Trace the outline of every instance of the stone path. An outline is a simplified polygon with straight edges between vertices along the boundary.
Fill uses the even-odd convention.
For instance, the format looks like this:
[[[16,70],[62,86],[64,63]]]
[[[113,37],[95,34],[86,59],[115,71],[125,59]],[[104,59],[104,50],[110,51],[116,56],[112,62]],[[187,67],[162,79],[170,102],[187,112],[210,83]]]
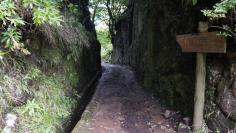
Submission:
[[[125,67],[120,66],[116,65],[109,65],[104,65],[105,70],[101,79],[100,80],[93,98],[83,114],[81,119],[76,126],[72,132],[73,133],[175,133],[174,129],[176,129],[176,122],[170,119],[166,119],[163,115],[163,110],[157,101],[148,94],[144,92],[142,88],[138,84],[135,79],[134,75],[132,71]]]

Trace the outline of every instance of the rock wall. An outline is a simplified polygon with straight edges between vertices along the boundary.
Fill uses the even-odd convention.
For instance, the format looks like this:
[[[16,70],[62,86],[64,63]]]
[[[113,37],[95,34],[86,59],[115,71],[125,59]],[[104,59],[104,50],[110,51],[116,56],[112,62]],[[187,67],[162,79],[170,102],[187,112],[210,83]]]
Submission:
[[[139,81],[145,88],[158,96],[161,100],[163,102],[170,107],[180,110],[187,114],[191,114],[193,107],[195,72],[195,54],[186,53],[182,53],[180,48],[175,40],[175,35],[197,32],[197,25],[198,21],[205,20],[200,10],[213,5],[218,0],[203,1],[199,0],[199,3],[195,6],[187,5],[184,1],[174,0],[171,1],[155,0],[144,1],[140,0],[130,0],[129,7],[124,16],[116,25],[116,34],[115,41],[113,45],[114,49],[112,56],[114,63],[122,64],[131,66],[135,71]],[[226,132],[236,127],[235,122],[236,99],[235,95],[236,89],[235,75],[236,69],[235,64],[236,56],[231,52],[235,50],[235,42],[231,40],[229,47],[230,54],[220,56],[213,54],[208,55],[207,60],[208,64],[207,71],[208,71],[207,78],[205,119],[210,129],[215,130],[219,129],[222,132]]]
[[[79,64],[78,68],[79,68],[80,79],[79,84],[80,82],[80,88],[82,92],[83,90],[83,88],[87,87],[89,83],[93,79],[95,75],[101,71],[101,64],[100,49],[100,44],[97,39],[96,36],[95,27],[90,18],[90,13],[88,7],[88,1],[90,0],[71,0],[75,3],[79,5],[79,12],[80,10],[82,15],[81,17],[81,21],[87,31],[88,31],[89,41],[88,45],[83,45],[81,48],[80,53]]]
[[[169,1],[157,0],[151,0],[147,1],[139,0],[134,1],[130,0],[129,9],[126,13],[126,16],[117,23],[116,27],[117,33],[115,38],[114,49],[112,56],[113,60],[115,63],[128,65],[134,68],[136,72],[138,80],[144,85],[144,87],[153,92],[161,98],[167,104],[174,108],[181,109],[186,112],[192,108],[193,102],[194,82],[194,78],[195,61],[194,54],[188,54],[182,53],[180,48],[177,43],[175,37],[178,34],[194,32],[193,29],[196,29],[197,24],[195,19],[197,16],[191,6],[186,6],[186,4],[178,0]]]
[[[229,47],[228,51],[231,51],[224,55],[209,55],[208,58],[208,85],[206,89],[206,95],[207,99],[205,109],[205,118],[210,129],[214,130],[214,131],[218,130],[221,132],[226,132],[235,130],[236,126],[236,97],[235,92],[236,84],[235,80],[236,78],[235,76],[236,72],[235,55]],[[228,46],[233,45],[235,45],[235,43],[229,43]]]

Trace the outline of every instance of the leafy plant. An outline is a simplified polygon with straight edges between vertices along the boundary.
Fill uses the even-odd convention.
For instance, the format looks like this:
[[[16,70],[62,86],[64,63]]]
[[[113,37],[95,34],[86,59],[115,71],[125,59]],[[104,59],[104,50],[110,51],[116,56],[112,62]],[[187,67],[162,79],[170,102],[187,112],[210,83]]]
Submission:
[[[3,33],[3,37],[2,42],[5,42],[6,43],[5,48],[15,48],[19,47],[19,43],[16,42],[19,42],[21,38],[21,34],[17,31],[15,27],[8,27],[7,31]]]
[[[11,24],[15,26],[22,25],[24,25],[24,22],[20,16],[19,18],[19,14],[15,11],[17,10],[15,3],[11,0],[3,0],[2,2],[1,0],[0,7],[0,20],[2,21],[2,25],[6,26],[7,25],[8,25],[10,21],[10,25]]]
[[[236,5],[236,1],[234,0],[225,0],[219,3],[216,3],[214,7],[213,6],[213,10],[203,10],[204,15],[208,17],[213,20],[213,19],[226,18],[226,14],[233,9],[234,9]]]
[[[68,3],[68,8],[70,13],[78,13],[78,5],[77,5],[70,3],[69,5]]]
[[[111,39],[109,35],[109,32],[104,30],[105,31],[99,30],[97,32],[97,36],[99,41],[101,44],[101,57],[103,61],[107,62],[111,61],[110,60],[112,49]]]
[[[97,31],[97,35],[98,39],[100,42],[102,47],[101,52],[101,56],[103,60],[104,61],[109,62],[110,60],[111,53],[112,49],[112,44],[116,33],[115,28],[115,24],[121,19],[123,14],[127,8],[128,4],[128,0],[90,0],[89,7],[91,11],[92,15],[92,20],[94,23],[96,27]]]
[[[35,25],[38,26],[47,23],[51,25],[59,25],[62,21],[62,16],[60,15],[59,4],[60,1],[50,0],[22,0],[18,1],[12,0],[2,0],[0,3],[0,27],[1,25],[0,31],[1,35],[0,36],[2,45],[0,49],[6,51],[12,51],[16,52],[19,51],[27,55],[31,53],[23,47],[25,47],[23,43],[22,42],[24,38],[22,37],[25,31],[26,32],[30,30],[24,27]],[[32,16],[30,18],[26,18],[30,16]]]
[[[218,28],[222,30],[222,34],[227,37],[227,36],[231,36],[236,37],[236,23],[235,25],[236,19],[236,14],[235,10],[236,2],[235,0],[225,0],[223,1],[214,5],[212,10],[202,10],[203,14],[211,20],[209,21],[214,21],[223,20],[223,22],[227,23],[220,26],[212,26],[210,27],[217,28]]]
[[[27,82],[29,80],[35,80],[40,77],[41,73],[42,74],[41,70],[40,70],[37,68],[33,68],[29,71],[30,72],[23,77],[23,81]]]
[[[26,113],[30,116],[32,116],[37,112],[42,112],[43,109],[42,109],[38,103],[37,104],[34,98],[32,101],[30,101],[28,100],[26,105],[25,106],[24,110],[21,112],[22,114]]]
[[[37,68],[33,68],[30,73],[30,77],[33,79],[34,79],[40,76],[41,72],[42,71]]]
[[[37,68],[32,66],[32,68],[28,72],[31,78],[36,77],[34,78],[40,77],[40,80],[36,80],[34,86],[28,86],[31,87],[36,87],[39,89],[32,92],[34,96],[33,100],[28,100],[26,104],[22,106],[17,108],[16,111],[19,115],[19,123],[21,126],[17,131],[21,130],[21,132],[45,133],[49,133],[62,132],[63,130],[62,125],[65,125],[68,120],[69,116],[76,104],[76,99],[68,96],[68,90],[70,81],[63,76],[68,72],[57,71],[56,72],[54,68],[55,73],[52,76],[46,75]],[[35,89],[30,89],[33,90]]]

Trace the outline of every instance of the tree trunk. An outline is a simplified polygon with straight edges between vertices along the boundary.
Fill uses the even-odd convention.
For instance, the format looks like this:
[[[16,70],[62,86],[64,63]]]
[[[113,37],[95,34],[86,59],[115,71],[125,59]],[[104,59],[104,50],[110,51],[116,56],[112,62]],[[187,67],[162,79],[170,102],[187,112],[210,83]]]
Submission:
[[[115,22],[111,8],[110,9],[111,1],[109,0],[107,0],[106,5],[109,17],[109,24],[108,24],[110,36],[111,36],[111,42],[114,43],[115,31],[114,27],[115,23]]]

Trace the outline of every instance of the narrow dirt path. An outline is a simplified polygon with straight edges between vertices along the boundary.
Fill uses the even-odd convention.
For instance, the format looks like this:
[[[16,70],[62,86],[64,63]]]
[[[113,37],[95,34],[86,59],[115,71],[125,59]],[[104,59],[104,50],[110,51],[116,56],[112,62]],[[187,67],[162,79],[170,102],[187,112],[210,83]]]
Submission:
[[[74,129],[72,133],[175,133],[174,129],[175,129],[177,123],[170,119],[166,119],[163,115],[163,111],[158,101],[153,98],[148,94],[143,91],[136,81],[134,75],[132,71],[125,67],[120,66],[116,65],[110,65],[104,64],[105,70],[101,79],[100,80],[93,98],[91,102],[86,109],[81,119]]]

